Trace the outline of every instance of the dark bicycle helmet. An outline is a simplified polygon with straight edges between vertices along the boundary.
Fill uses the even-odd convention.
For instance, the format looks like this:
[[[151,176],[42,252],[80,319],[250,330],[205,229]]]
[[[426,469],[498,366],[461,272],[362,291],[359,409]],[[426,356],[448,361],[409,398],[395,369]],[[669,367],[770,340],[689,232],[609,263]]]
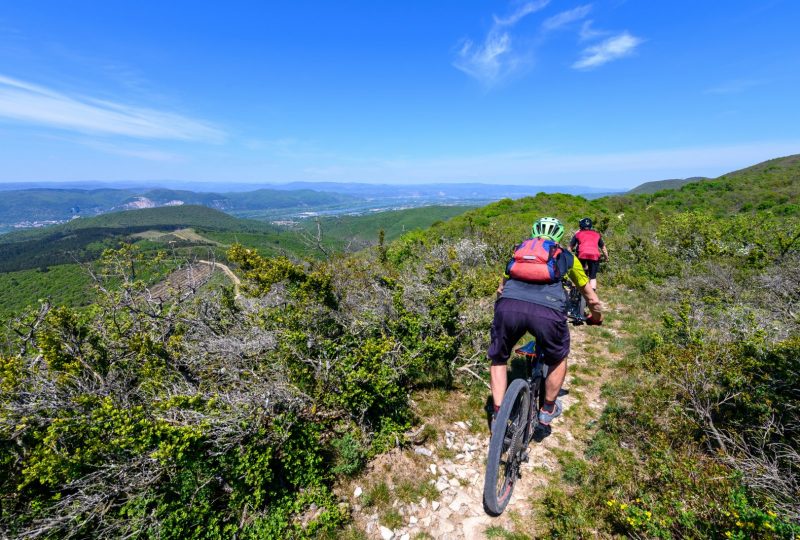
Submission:
[[[593,226],[593,222],[590,218],[586,217],[586,218],[581,219],[579,223],[579,226],[581,230],[587,230],[592,228]]]

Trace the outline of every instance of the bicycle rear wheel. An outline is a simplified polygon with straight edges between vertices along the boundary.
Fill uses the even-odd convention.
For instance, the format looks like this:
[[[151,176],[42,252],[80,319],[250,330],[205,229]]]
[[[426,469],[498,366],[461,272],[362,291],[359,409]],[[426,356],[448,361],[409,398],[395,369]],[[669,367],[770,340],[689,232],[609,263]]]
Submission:
[[[484,506],[487,513],[496,516],[501,514],[509,502],[517,478],[522,455],[530,408],[530,391],[527,381],[518,378],[509,386],[497,415],[489,446],[484,487]]]

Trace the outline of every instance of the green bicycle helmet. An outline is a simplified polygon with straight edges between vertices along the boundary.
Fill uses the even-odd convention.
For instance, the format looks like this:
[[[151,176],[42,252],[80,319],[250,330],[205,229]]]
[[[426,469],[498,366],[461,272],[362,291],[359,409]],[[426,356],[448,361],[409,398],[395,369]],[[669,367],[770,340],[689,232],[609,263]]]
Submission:
[[[562,224],[557,218],[549,217],[544,217],[533,223],[532,230],[532,237],[545,237],[551,239],[556,242],[560,242],[563,236],[565,230]]]

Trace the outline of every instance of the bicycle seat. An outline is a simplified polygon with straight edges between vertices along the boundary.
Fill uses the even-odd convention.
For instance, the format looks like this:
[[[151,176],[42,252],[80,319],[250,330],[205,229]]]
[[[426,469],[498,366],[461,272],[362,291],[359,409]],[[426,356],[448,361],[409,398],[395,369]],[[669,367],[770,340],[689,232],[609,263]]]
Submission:
[[[522,356],[532,357],[536,356],[535,344],[535,340],[528,341],[528,343],[521,347],[516,349],[515,353]]]

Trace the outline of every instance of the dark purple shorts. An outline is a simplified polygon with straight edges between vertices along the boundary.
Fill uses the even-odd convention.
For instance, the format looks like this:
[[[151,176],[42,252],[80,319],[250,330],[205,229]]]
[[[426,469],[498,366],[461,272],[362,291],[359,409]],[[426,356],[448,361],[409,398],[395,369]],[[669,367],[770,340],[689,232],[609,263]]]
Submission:
[[[527,331],[535,337],[538,351],[547,364],[558,363],[569,355],[570,347],[570,335],[566,315],[547,307],[517,299],[501,298],[495,303],[494,318],[491,329],[491,342],[488,352],[488,356],[494,366],[506,364],[514,348]]]

